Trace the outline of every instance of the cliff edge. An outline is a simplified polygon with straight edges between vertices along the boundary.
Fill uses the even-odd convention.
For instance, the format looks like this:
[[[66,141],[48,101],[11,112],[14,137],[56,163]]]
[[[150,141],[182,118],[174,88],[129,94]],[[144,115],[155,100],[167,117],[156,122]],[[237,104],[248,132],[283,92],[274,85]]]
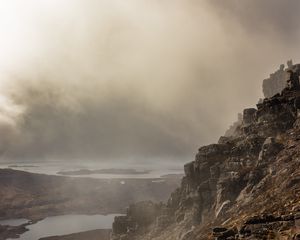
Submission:
[[[257,103],[257,107],[243,110],[242,120],[225,136],[220,137],[218,143],[200,147],[194,160],[184,166],[185,174],[179,188],[174,191],[166,204],[157,204],[150,202],[142,202],[129,206],[126,216],[116,217],[113,227],[112,240],[185,240],[216,239],[220,240],[233,239],[300,239],[300,119],[299,115],[300,103],[299,65],[291,65],[284,72],[287,82],[282,92]]]

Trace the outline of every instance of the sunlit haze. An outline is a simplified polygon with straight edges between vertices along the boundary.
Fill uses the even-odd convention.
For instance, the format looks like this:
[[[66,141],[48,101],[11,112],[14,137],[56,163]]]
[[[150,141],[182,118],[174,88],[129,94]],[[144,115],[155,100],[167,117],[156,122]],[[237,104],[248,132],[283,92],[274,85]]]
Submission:
[[[142,162],[165,158],[174,161],[186,162],[192,159],[199,146],[217,141],[243,108],[254,106],[262,95],[261,82],[282,63],[291,58],[299,62],[299,21],[295,20],[293,12],[299,2],[291,0],[289,6],[282,1],[245,1],[237,6],[234,0],[223,2],[218,1],[144,0],[8,0],[0,0],[0,94],[0,115],[1,152],[3,161],[18,159],[58,159],[67,160],[84,159],[102,161],[113,159]]]

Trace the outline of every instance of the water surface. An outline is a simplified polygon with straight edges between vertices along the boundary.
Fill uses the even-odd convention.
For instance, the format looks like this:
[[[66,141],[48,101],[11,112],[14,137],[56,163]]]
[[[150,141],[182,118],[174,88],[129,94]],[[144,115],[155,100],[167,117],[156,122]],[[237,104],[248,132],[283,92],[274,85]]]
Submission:
[[[116,164],[108,163],[94,162],[72,163],[67,163],[59,161],[54,161],[50,162],[21,162],[12,164],[10,163],[0,163],[0,168],[9,168],[34,173],[38,173],[52,175],[57,175],[64,176],[58,172],[71,171],[77,171],[83,169],[91,170],[92,171],[96,170],[112,168],[121,169],[126,169],[130,168],[134,169],[138,171],[147,171],[147,173],[141,174],[97,174],[77,175],[73,175],[68,177],[85,177],[92,178],[109,179],[116,178],[120,179],[131,178],[144,179],[161,178],[161,176],[171,174],[182,174],[183,172],[182,164],[165,165],[161,164],[157,167],[155,164],[148,166],[143,164],[138,166],[137,164],[131,165],[129,164],[124,166]]]
[[[29,230],[20,236],[19,240],[38,240],[39,238],[52,236],[63,235],[92,230],[99,229],[111,229],[113,221],[115,216],[119,215],[121,214],[113,214],[109,215],[67,215],[51,217],[48,217],[34,224],[26,226]]]

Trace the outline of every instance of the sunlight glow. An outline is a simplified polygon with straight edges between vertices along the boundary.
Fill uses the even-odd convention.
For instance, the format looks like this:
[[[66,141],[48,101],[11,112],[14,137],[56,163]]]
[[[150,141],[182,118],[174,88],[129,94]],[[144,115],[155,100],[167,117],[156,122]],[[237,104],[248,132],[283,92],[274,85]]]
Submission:
[[[28,0],[24,1],[20,0],[0,0],[0,71],[7,71],[18,64],[26,62],[35,53],[39,43],[38,38],[39,37],[40,23],[43,19],[43,16],[50,13],[54,16],[58,11],[63,11],[67,6],[68,0]]]

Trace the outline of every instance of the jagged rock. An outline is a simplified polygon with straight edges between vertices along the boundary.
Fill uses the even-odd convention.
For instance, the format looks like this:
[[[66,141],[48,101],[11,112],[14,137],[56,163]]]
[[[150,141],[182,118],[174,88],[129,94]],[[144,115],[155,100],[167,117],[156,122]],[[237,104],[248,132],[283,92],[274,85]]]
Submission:
[[[270,76],[269,78],[264,80],[263,83],[263,92],[265,97],[268,98],[273,96],[278,93],[279,93],[285,88],[286,84],[286,77],[284,69],[284,64],[281,64],[278,70],[274,73],[270,74]]]
[[[213,162],[217,161],[221,161],[225,159],[226,159],[226,157],[230,152],[230,145],[226,144],[209,144],[211,145],[204,146],[200,148],[199,149],[198,153],[196,156],[196,162],[208,162],[213,161]]]
[[[230,137],[228,136],[221,136],[218,141],[218,144],[226,144],[230,142]]]
[[[217,213],[221,208],[224,203],[227,202],[227,203],[234,202],[243,188],[247,185],[247,182],[243,180],[243,176],[239,176],[231,178],[231,177],[220,179],[219,180],[217,184],[217,192],[215,198],[215,209]]]
[[[258,155],[261,149],[261,147],[265,139],[265,138],[259,135],[255,134],[251,134],[237,142],[233,148],[231,150],[231,157],[239,157],[239,158],[244,155],[245,159],[250,158],[254,158],[258,157]]]
[[[269,161],[275,160],[274,159],[274,158],[283,148],[283,144],[280,143],[276,141],[276,139],[272,137],[268,137],[264,142],[262,146],[262,148],[259,154],[258,161],[258,165],[264,165]]]
[[[195,174],[194,161],[189,163],[188,163],[184,165],[184,169],[185,175],[189,178],[194,178]]]
[[[230,129],[226,130],[224,137],[221,137],[218,143],[227,143],[225,142],[223,141],[227,139],[230,137],[234,137],[238,135],[239,135],[240,126],[241,126],[243,119],[243,115],[240,113],[239,112],[237,119],[237,121],[232,124],[229,128]]]
[[[181,193],[182,189],[181,188],[177,188],[172,194],[171,192],[171,195],[168,201],[167,206],[172,210],[177,209],[175,208],[179,205],[181,197]],[[183,177],[182,182],[182,186],[185,185],[184,182],[186,178],[187,177]]]
[[[163,212],[163,206],[160,204],[156,204],[150,201],[143,201],[145,202],[140,202],[129,206],[126,216],[117,216],[114,220],[112,229],[112,233],[114,238],[120,240],[124,238],[129,233],[133,233],[143,229],[153,223],[158,218],[159,214]]]
[[[269,78],[264,80],[263,83],[263,91],[265,98],[269,98],[279,93],[284,90],[285,87],[287,87],[291,90],[292,90],[296,87],[297,90],[299,87],[299,64],[293,64],[291,60],[290,59],[287,63],[287,69],[284,69],[284,64],[280,65],[280,68],[275,72],[271,74]]]
[[[113,223],[112,227],[114,235],[115,234],[125,234],[131,230],[129,229],[134,229],[136,227],[135,223],[126,216],[116,216]]]
[[[130,205],[128,209],[127,210],[127,215],[130,216],[131,221],[135,222],[138,226],[139,227],[144,227],[154,222],[154,221],[161,211],[162,210],[162,206],[158,204],[156,204],[150,201],[143,201],[145,202],[141,202],[134,204]]]
[[[250,124],[255,121],[257,109],[253,108],[247,108],[249,109],[245,109],[243,112],[243,124]]]
[[[213,144],[199,148],[199,150],[197,154],[193,165],[194,167],[194,180],[195,180],[200,183],[201,182],[206,179],[210,179],[211,172],[206,170],[215,165],[219,162],[223,161],[229,156],[231,147],[229,144]]]
[[[281,221],[283,219],[279,216],[280,217],[276,217],[272,215],[266,215],[264,216],[254,216],[247,219],[249,220],[246,220],[245,224],[260,224],[273,222],[277,221]]]
[[[239,233],[242,239],[275,239],[275,235],[280,239],[278,235],[287,231],[287,234],[291,235],[290,234],[291,229],[295,228],[296,224],[294,220],[295,218],[293,214],[277,216],[272,215],[268,215],[254,216],[247,219],[244,224],[240,229]],[[285,239],[287,238],[282,238]]]
[[[299,80],[300,70],[300,66],[299,64],[293,65],[291,61],[289,65],[288,64],[288,69],[286,70],[287,76],[287,88],[290,90],[299,90],[300,86]]]

